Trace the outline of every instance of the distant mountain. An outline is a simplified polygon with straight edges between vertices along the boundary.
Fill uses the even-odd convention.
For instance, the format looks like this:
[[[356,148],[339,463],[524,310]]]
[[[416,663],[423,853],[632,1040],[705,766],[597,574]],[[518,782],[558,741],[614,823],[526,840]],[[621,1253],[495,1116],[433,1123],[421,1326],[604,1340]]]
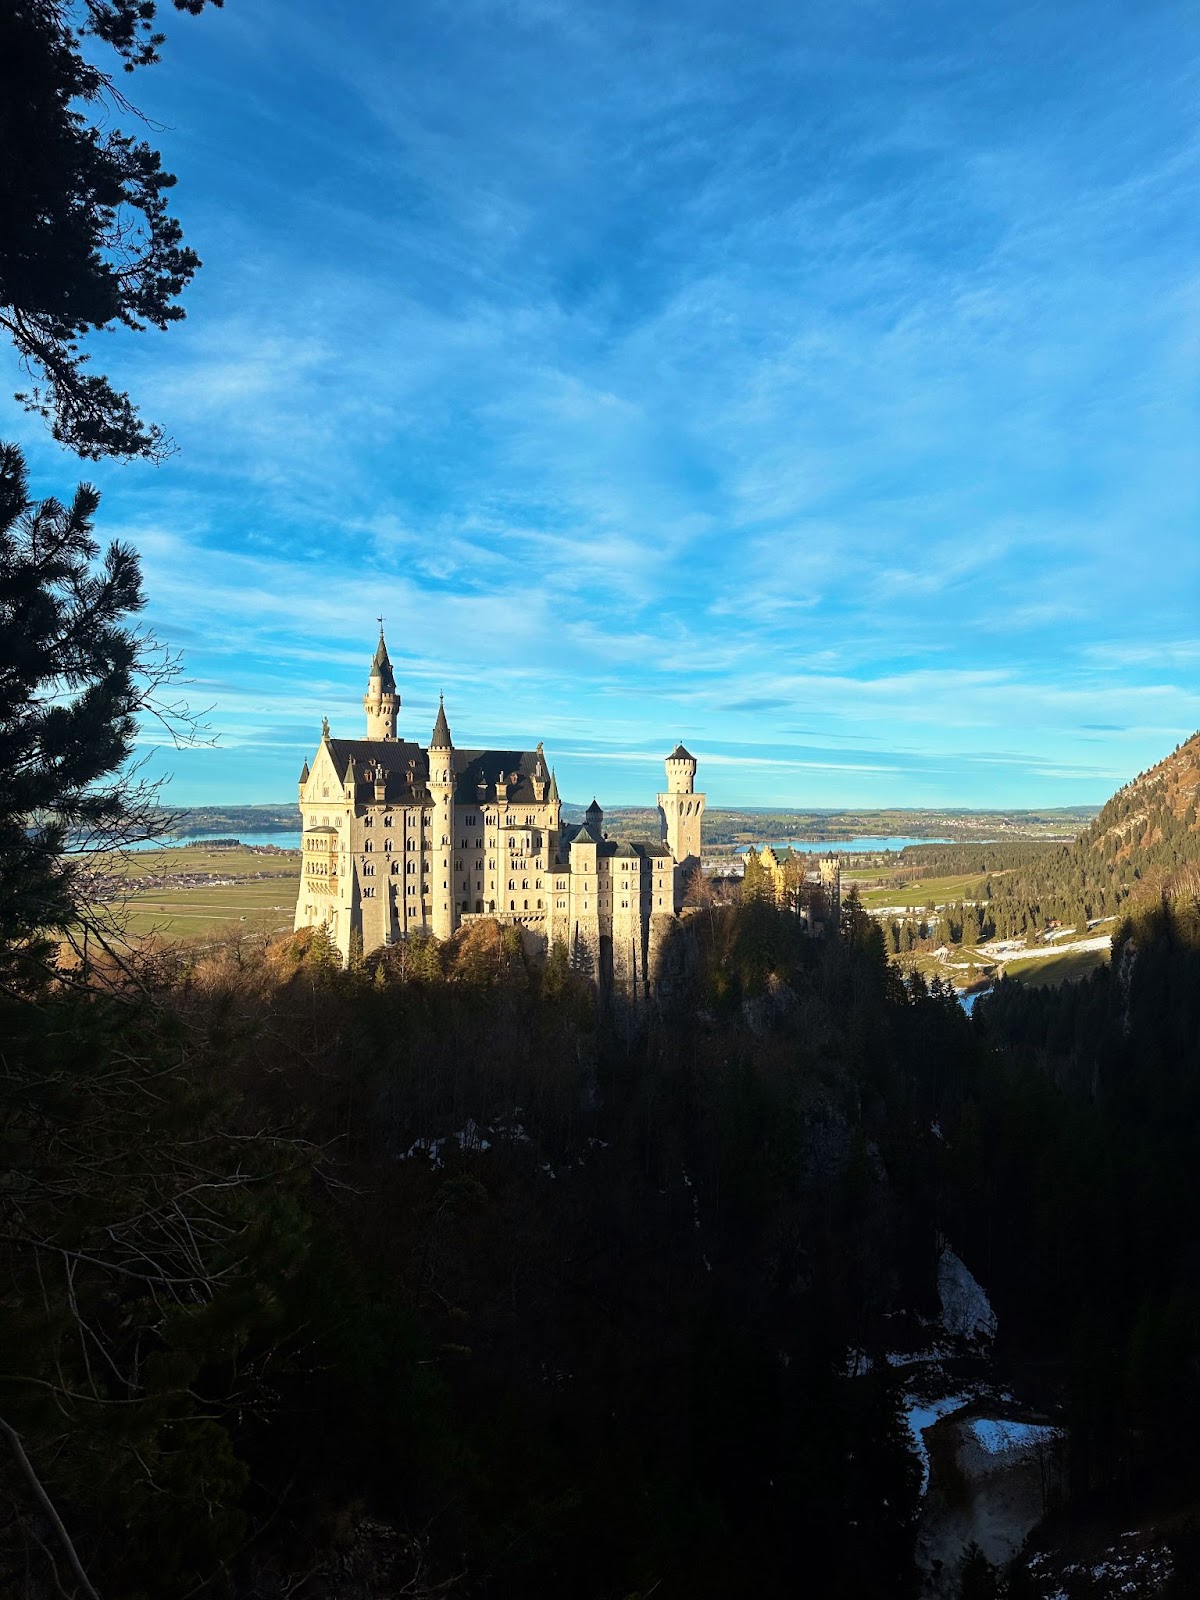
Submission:
[[[293,802],[274,805],[244,805],[185,807],[164,810],[161,834],[167,838],[213,837],[225,834],[300,831],[301,821],[298,805]]]

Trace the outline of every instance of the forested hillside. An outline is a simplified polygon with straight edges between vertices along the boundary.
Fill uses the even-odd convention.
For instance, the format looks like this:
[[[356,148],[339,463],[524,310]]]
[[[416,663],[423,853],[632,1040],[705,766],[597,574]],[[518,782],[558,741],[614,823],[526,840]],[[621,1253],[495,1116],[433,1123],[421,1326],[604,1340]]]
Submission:
[[[922,876],[977,874],[977,881],[963,894],[963,903],[946,908],[946,937],[954,940],[1027,936],[1055,922],[1082,928],[1090,921],[1120,914],[1140,884],[1152,886],[1187,864],[1200,860],[1200,737],[1199,733],[1113,796],[1076,840],[1069,844],[1025,842],[909,847],[898,857],[899,870],[917,868]]]

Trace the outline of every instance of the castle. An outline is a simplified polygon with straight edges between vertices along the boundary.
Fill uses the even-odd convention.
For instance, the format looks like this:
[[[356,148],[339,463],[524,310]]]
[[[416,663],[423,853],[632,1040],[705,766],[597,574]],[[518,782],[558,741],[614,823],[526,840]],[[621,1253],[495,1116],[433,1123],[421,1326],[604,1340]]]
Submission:
[[[637,998],[648,994],[658,948],[670,937],[691,871],[699,866],[705,795],[695,792],[696,759],[680,744],[666,757],[666,790],[657,796],[662,839],[619,844],[605,837],[601,807],[593,800],[581,825],[563,824],[557,783],[540,743],[532,750],[455,748],[444,706],[440,704],[428,747],[399,738],[400,698],[381,629],[364,699],[366,738],[334,739],[327,720],[311,769],[305,761],[299,784],[304,856],[294,927],[323,926],[345,962],[355,946],[366,953],[418,933],[446,939],[472,918],[488,918],[528,930],[545,944],[562,941],[577,967]]]

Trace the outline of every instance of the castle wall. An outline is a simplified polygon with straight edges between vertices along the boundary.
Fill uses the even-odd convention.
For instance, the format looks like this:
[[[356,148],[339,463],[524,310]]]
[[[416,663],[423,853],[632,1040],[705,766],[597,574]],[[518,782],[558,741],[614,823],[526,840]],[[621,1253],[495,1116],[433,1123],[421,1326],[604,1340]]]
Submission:
[[[428,750],[397,740],[398,695],[381,635],[364,703],[367,740],[333,741],[328,729],[299,789],[303,832],[302,870],[294,926],[324,926],[345,962],[360,939],[363,954],[418,933],[447,938],[467,919],[489,915],[547,943],[561,939],[578,969],[589,973],[601,990],[641,1002],[651,987],[653,918],[673,915],[683,898],[680,864],[699,857],[704,796],[694,793],[695,760],[680,747],[667,760],[668,790],[658,797],[669,851],[655,845],[619,846],[601,838],[602,814],[597,805],[562,857],[561,807],[540,746],[527,753],[454,751],[443,709]],[[512,762],[520,771],[486,771],[483,757]],[[477,788],[476,800],[464,799],[469,782]]]

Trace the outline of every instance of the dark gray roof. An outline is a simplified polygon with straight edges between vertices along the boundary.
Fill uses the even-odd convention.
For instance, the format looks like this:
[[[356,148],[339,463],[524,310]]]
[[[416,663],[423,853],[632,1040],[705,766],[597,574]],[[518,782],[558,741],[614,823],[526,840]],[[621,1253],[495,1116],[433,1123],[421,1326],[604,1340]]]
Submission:
[[[353,760],[356,778],[362,782],[367,768],[383,770],[387,800],[392,803],[417,803],[428,800],[428,753],[415,742],[396,740],[347,740],[330,738],[327,745],[339,780],[344,782],[349,763]],[[532,778],[539,759],[537,751],[453,749],[452,754],[456,805],[473,805],[496,800],[496,779],[502,772],[508,780],[506,799],[516,806],[538,804]]]
[[[616,858],[631,858],[635,856],[644,860],[663,858],[670,859],[670,849],[660,841],[639,840],[618,842],[601,836],[586,824],[566,825],[561,830],[559,848],[559,865],[567,866],[571,844],[578,842],[596,844],[598,855]]]
[[[683,760],[694,761],[695,759],[681,743],[676,746],[667,759],[670,760]]]
[[[540,759],[538,751],[500,750],[455,750],[453,761],[455,776],[455,800],[457,804],[482,803],[495,800],[497,779],[503,774],[507,783],[506,798],[510,804],[529,805],[538,803],[533,785],[533,777]],[[544,788],[543,793],[548,800],[552,797]],[[546,782],[543,763],[542,784]]]
[[[306,783],[310,775],[309,765],[306,758],[303,763],[302,769],[299,780],[300,784]]]
[[[439,697],[439,709],[433,730],[431,741],[431,748],[445,749],[452,747],[452,741],[444,709],[444,704],[441,697]]]
[[[370,677],[380,676],[383,693],[395,693],[395,678],[381,630],[378,644],[372,661]]]

